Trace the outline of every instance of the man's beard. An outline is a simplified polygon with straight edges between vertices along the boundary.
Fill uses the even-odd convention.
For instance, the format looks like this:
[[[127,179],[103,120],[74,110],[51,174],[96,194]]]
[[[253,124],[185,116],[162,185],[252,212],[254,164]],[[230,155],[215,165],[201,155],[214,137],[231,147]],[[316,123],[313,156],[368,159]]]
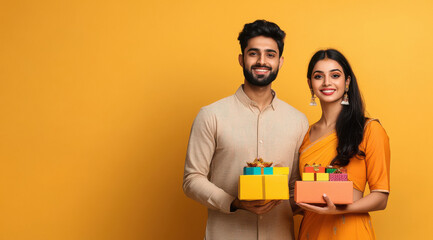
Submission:
[[[277,69],[274,73],[271,68],[270,71],[270,72],[268,77],[260,77],[258,78],[253,75],[252,71],[246,69],[244,65],[243,70],[244,76],[247,81],[248,82],[252,85],[257,86],[266,86],[272,83],[276,78],[278,74],[279,69]],[[260,65],[255,65],[251,67],[251,69],[254,67],[263,67]]]

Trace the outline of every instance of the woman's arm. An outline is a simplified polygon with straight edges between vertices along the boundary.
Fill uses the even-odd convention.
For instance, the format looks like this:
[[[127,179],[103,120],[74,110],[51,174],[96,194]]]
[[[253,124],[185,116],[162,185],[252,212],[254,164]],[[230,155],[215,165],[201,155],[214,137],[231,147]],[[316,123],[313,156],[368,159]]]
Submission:
[[[366,157],[367,177],[371,193],[364,197],[360,198],[351,204],[335,206],[330,198],[325,195],[323,196],[327,206],[322,207],[304,203],[300,203],[298,204],[302,209],[321,214],[334,214],[357,213],[363,213],[385,209],[387,204],[389,193],[390,152],[389,139],[385,131],[378,121],[371,121],[366,127],[364,135],[365,149]]]
[[[370,194],[358,200],[351,204],[345,205],[337,205],[339,206],[334,205],[331,199],[330,199],[325,193],[323,197],[327,205],[324,207],[317,206],[305,203],[298,203],[298,206],[305,210],[313,212],[319,214],[335,214],[358,213],[364,213],[373,211],[384,210],[387,204],[389,194],[382,192],[371,192]]]

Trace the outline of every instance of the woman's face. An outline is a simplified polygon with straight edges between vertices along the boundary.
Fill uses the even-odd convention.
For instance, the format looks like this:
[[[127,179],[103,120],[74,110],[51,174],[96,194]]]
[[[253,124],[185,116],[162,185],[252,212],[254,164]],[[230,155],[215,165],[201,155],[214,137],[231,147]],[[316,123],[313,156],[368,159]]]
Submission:
[[[324,59],[317,62],[313,69],[311,77],[309,80],[310,88],[312,88],[315,94],[320,100],[322,104],[327,103],[340,102],[345,92],[346,84],[348,85],[350,82],[350,77],[347,81],[342,68],[337,61],[330,59]]]

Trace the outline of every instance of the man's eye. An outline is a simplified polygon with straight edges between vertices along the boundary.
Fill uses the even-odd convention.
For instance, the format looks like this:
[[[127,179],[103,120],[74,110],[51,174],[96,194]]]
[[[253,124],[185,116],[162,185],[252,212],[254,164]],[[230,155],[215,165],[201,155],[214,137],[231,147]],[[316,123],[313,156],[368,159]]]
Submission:
[[[258,54],[254,52],[250,52],[249,54],[250,56],[254,56]]]
[[[272,58],[276,56],[273,54],[268,54],[268,57]]]

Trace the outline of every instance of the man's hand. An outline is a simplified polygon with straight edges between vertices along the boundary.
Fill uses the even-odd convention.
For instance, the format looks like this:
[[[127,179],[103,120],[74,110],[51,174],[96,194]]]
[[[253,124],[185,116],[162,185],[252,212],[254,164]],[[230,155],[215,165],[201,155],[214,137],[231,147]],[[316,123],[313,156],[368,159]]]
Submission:
[[[251,201],[239,200],[237,197],[232,203],[232,207],[235,209],[241,209],[260,215],[260,214],[264,214],[268,212],[273,208],[282,202],[280,201],[282,200],[272,200],[268,202],[265,200],[259,200]]]

